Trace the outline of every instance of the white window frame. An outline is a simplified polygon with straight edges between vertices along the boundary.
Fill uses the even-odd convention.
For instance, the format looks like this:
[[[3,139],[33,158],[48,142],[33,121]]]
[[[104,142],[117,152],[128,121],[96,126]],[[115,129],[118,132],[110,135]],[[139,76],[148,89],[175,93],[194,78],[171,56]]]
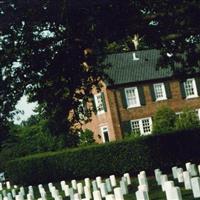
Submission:
[[[153,83],[154,92],[156,100],[157,101],[166,100],[167,98],[166,91],[164,83],[155,83],[154,85]],[[157,93],[156,88],[158,86],[162,87],[161,88],[162,93],[162,97],[157,97],[156,91]]]
[[[196,87],[196,82],[194,78],[190,78],[186,80],[183,84],[184,84],[184,88],[186,97],[186,99],[194,98],[198,97],[197,86]],[[192,95],[187,95],[186,86],[186,82],[188,81],[192,81],[193,91],[194,89],[194,94]]]
[[[101,134],[103,143],[107,142],[105,140],[104,134],[104,131],[107,131],[108,133],[108,137],[110,142],[109,131],[108,126],[103,126],[101,127],[100,128]]]
[[[152,118],[150,117],[146,117],[148,118],[144,118],[133,120],[131,120],[131,129],[133,132],[133,128],[132,123],[138,121],[139,123],[140,135],[148,135],[152,133]],[[149,120],[150,132],[144,132],[143,121],[144,120]]]
[[[130,88],[125,88],[125,95],[127,104],[127,108],[129,108],[140,107],[141,105],[139,97],[138,88],[136,87],[128,87]],[[135,92],[136,103],[134,104],[130,104],[127,92],[131,90],[134,90]]]
[[[103,102],[102,95],[103,94],[99,93],[94,95],[95,104],[97,111],[97,115],[99,115],[105,113]],[[99,107],[100,105],[98,99],[100,97],[101,99],[101,101],[102,107],[104,109],[100,110],[99,111]]]

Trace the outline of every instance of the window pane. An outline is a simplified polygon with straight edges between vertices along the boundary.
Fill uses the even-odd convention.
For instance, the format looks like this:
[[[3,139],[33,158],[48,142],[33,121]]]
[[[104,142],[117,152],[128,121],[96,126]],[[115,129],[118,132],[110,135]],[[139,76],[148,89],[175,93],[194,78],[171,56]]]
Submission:
[[[96,103],[97,111],[99,112],[104,111],[103,103],[101,94],[97,94],[99,95],[96,95]]]
[[[159,84],[154,84],[154,90],[156,99],[162,99],[166,98],[165,91],[164,92],[165,88],[163,83],[157,83]]]
[[[135,106],[139,105],[138,104],[138,99],[136,91],[137,93],[137,89],[135,88],[130,88],[125,90],[126,94],[126,96],[128,107]]]
[[[152,132],[151,131],[150,119],[144,119],[142,120],[143,132],[144,134],[148,134]]]
[[[189,79],[184,83],[186,96],[190,96],[195,95],[194,86],[194,80],[193,79]]]
[[[140,130],[139,121],[132,121],[131,124],[132,128],[132,132],[135,133],[140,133]]]

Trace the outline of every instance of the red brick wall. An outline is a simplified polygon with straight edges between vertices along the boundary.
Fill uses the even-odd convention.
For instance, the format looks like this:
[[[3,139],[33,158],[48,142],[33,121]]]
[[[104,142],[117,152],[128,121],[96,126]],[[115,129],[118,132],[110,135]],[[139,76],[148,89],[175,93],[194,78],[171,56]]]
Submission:
[[[119,89],[109,89],[104,86],[103,90],[105,97],[107,108],[107,112],[103,114],[99,115],[92,115],[92,121],[84,126],[84,128],[88,128],[95,132],[95,138],[97,142],[103,142],[99,137],[98,139],[98,134],[101,135],[100,131],[100,127],[104,125],[108,126],[109,130],[109,135],[111,140],[114,140],[122,138],[122,134],[120,124],[122,123],[120,122],[136,119],[148,117],[153,116],[157,109],[161,106],[166,105],[172,108],[176,112],[182,111],[184,107],[195,108],[200,108],[200,97],[191,99],[183,99],[181,95],[180,86],[178,80],[170,80],[170,86],[172,98],[166,100],[154,102],[152,99],[149,87],[149,83],[145,83],[139,84],[143,86],[146,103],[146,105],[135,108],[131,108],[129,109],[123,108],[122,102],[122,98]],[[136,85],[131,84],[125,87],[139,86]],[[157,82],[162,82],[161,80]]]

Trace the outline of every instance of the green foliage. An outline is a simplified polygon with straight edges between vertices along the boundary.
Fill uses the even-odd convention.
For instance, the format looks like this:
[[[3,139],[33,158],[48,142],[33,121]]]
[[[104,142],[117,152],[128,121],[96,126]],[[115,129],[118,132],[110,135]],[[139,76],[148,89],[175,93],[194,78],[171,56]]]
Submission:
[[[127,139],[131,139],[129,138],[133,139],[136,138],[141,137],[141,134],[139,130],[138,132],[136,132],[126,133],[124,138]]]
[[[132,139],[100,145],[93,145],[85,147],[65,150],[54,152],[49,152],[25,157],[8,162],[5,168],[9,179],[10,180],[17,183],[29,184],[48,183],[50,180],[55,182],[63,179],[70,180],[74,178],[79,179],[87,177],[96,177],[97,175],[106,176],[112,174],[120,175],[126,172],[131,172],[131,174],[135,174],[142,169],[147,171],[148,174],[152,174],[154,169],[160,167],[167,172],[171,170],[171,166],[184,164],[187,161],[196,162],[200,162],[199,142],[200,144],[200,130],[187,131],[177,132],[173,134],[166,134],[154,135]]]
[[[47,120],[35,120],[37,116],[31,116],[28,121],[24,122],[23,121],[23,125],[14,125],[10,126],[9,136],[7,140],[2,144],[2,149],[0,153],[0,159],[5,159],[3,158],[8,157],[9,159],[23,156],[35,153],[43,152],[48,151],[53,151],[64,148],[66,146],[66,142],[64,136],[52,136],[49,132],[47,125]],[[70,142],[72,142],[71,139]]]
[[[162,106],[164,107],[160,107],[156,112],[153,118],[153,131],[151,131],[155,134],[162,133],[166,133],[171,132],[175,130],[175,125],[176,115],[174,111],[170,108],[166,106]]]
[[[91,130],[87,129],[83,131],[80,133],[79,142],[80,140],[80,145],[89,145],[94,143],[95,142],[94,138],[94,134]]]
[[[194,129],[199,127],[200,126],[200,122],[197,114],[194,110],[187,108],[185,109],[184,109],[182,113],[181,113],[179,117],[177,117],[175,125],[176,127],[176,129],[181,130]]]

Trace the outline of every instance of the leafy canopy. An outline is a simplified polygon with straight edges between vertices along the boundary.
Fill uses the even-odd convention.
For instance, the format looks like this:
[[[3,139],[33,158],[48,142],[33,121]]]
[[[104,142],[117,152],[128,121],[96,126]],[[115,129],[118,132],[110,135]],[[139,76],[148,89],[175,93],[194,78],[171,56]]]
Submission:
[[[47,0],[43,1],[37,0],[32,1],[24,0],[20,1],[10,0],[2,0],[0,4],[0,61],[1,65],[0,82],[0,130],[2,134],[8,120],[12,115],[15,105],[22,95],[25,94],[29,96],[29,101],[37,101],[43,108],[45,115],[48,119],[52,127],[51,132],[57,135],[65,133],[70,128],[70,124],[67,117],[73,108],[74,112],[72,123],[79,121],[78,107],[80,103],[79,99],[83,99],[87,102],[91,95],[91,88],[95,85],[97,86],[100,80],[108,78],[103,71],[104,67],[102,63],[104,57],[100,55],[107,51],[112,52],[120,50],[129,50],[134,49],[133,40],[134,34],[138,33],[142,42],[145,47],[161,49],[162,56],[158,66],[169,66],[177,72],[181,73],[188,72],[192,73],[199,70],[199,64],[200,55],[199,40],[200,24],[196,22],[200,21],[200,3],[196,0],[187,1],[183,0],[172,1],[172,0],[155,1],[139,0],[95,0],[77,1],[67,0],[51,1]],[[128,44],[124,47],[123,45],[117,48],[116,44],[122,44],[124,40]],[[92,112],[87,112],[88,117]]]

